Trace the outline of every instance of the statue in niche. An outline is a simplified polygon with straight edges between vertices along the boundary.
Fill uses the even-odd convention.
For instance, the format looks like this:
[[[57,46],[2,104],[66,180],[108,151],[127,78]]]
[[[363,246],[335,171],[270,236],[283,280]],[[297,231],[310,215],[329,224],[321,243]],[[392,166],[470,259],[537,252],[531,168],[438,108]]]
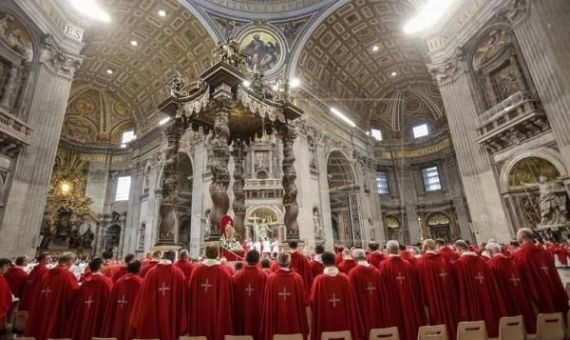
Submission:
[[[88,225],[87,229],[81,236],[81,248],[88,249],[92,247],[92,243],[95,237],[95,235],[91,229],[91,227],[92,226]]]
[[[319,240],[325,239],[324,238],[324,230],[322,225],[318,208],[315,207],[313,210],[313,223],[315,238]]]
[[[210,212],[209,208],[205,213],[205,216],[201,218],[203,232],[204,234],[204,239],[208,239],[210,237],[211,231]]]
[[[539,182],[538,184],[540,195],[538,200],[540,209],[541,217],[540,224],[544,226],[549,225],[554,225],[567,222],[566,192],[562,184],[559,180],[547,181],[546,176],[539,176]]]
[[[144,250],[145,234],[146,227],[145,223],[141,223],[141,226],[139,232],[139,236],[138,249],[140,250]]]
[[[143,185],[143,193],[147,193],[149,191],[150,185],[150,173],[151,169],[152,168],[148,167],[145,172],[144,176]]]

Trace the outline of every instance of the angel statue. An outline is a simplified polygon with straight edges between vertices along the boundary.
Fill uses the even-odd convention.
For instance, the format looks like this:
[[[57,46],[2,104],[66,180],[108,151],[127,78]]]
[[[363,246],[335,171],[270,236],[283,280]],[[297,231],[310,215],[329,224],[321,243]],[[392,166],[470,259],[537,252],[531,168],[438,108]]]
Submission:
[[[217,48],[214,53],[214,60],[220,60],[229,64],[233,66],[237,67],[244,62],[245,58],[242,54],[239,53],[239,44],[237,40],[232,38],[227,38],[226,40],[219,43]]]

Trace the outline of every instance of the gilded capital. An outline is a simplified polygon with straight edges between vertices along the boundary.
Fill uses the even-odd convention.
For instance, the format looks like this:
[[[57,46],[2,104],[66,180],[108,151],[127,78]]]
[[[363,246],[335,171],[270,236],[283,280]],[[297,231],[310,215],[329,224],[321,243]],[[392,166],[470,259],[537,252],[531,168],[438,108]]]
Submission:
[[[45,35],[42,42],[42,46],[40,58],[40,62],[47,66],[51,71],[60,76],[67,78],[72,79],[75,73],[81,64],[83,57],[79,55],[74,55],[64,52],[57,44],[52,35]]]

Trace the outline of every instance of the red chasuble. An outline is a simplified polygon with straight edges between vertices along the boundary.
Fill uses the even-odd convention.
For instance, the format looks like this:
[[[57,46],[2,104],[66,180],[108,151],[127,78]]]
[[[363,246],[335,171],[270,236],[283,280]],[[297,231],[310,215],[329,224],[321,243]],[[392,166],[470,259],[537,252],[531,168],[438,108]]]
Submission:
[[[324,266],[322,262],[317,260],[318,259],[313,259],[309,264],[311,271],[311,273],[314,280],[318,275],[323,274]]]
[[[410,263],[399,256],[390,256],[380,264],[380,275],[382,283],[382,311],[385,318],[387,327],[398,326],[401,340],[415,340],[417,336],[418,328],[425,324],[425,315],[420,298],[421,295],[415,271]]]
[[[523,244],[519,249],[515,251],[513,258],[519,270],[522,280],[528,289],[527,291],[538,310],[539,313],[546,313],[561,312],[566,315],[568,308],[568,297],[565,291],[553,262],[547,252],[539,246],[532,244]]]
[[[152,269],[157,265],[159,261],[154,259],[150,260],[149,260],[146,265],[142,267],[141,274],[140,272],[141,277],[145,278],[148,272]]]
[[[235,335],[251,335],[255,339],[260,339],[260,335],[259,318],[262,313],[262,306],[263,296],[267,279],[267,275],[256,266],[252,266],[246,265],[242,270],[236,273],[232,279],[233,287],[234,301],[233,299]]]
[[[368,254],[367,259],[368,262],[375,267],[378,268],[381,262],[386,259],[386,255],[379,251],[375,251]]]
[[[47,274],[49,270],[45,264],[37,264],[32,270],[29,275],[27,280],[26,285],[23,296],[20,302],[19,309],[25,311],[29,310],[30,305],[36,288],[43,277]]]
[[[177,267],[184,273],[187,284],[188,284],[190,280],[191,274],[194,268],[194,264],[190,261],[181,259],[176,262],[175,265]]]
[[[121,265],[115,273],[112,278],[113,283],[115,283],[121,278],[125,275],[126,275],[128,271],[126,265]]]
[[[382,303],[380,295],[381,287],[380,275],[378,269],[372,265],[367,265],[360,264],[349,272],[350,281],[354,289],[358,302],[360,313],[365,331],[365,339],[367,334],[369,334],[371,329],[384,327],[383,320],[381,303]]]
[[[272,340],[274,334],[303,334],[304,338],[307,338],[309,331],[306,308],[307,306],[306,295],[303,280],[298,273],[281,269],[268,277],[263,301],[263,307],[261,328],[262,339],[267,340]]]
[[[485,261],[471,251],[470,253],[465,253],[453,264],[459,290],[459,301],[460,317],[462,321],[473,321],[484,320],[490,337],[498,337],[498,325],[500,317],[507,315],[497,284],[490,272]]]
[[[233,303],[231,278],[224,267],[218,261],[212,260],[205,260],[203,263],[195,267],[191,276],[189,287],[188,309],[189,321],[189,336],[206,336],[208,340],[223,340],[225,335],[234,335],[234,331],[232,315],[232,309]]]
[[[23,297],[24,290],[28,279],[28,275],[23,268],[16,266],[12,266],[14,267],[9,268],[4,277],[8,283],[11,289],[13,295],[19,298]]]
[[[536,316],[532,307],[527,299],[527,290],[524,286],[518,269],[512,259],[502,254],[496,254],[487,263],[491,271],[495,278],[508,313],[511,316],[522,315],[524,319],[525,325],[528,333],[533,334],[536,332]]]
[[[335,262],[337,266],[341,264],[343,261],[343,256],[342,251],[343,253],[344,248],[340,248],[338,251],[338,252],[335,257]]]
[[[320,340],[323,332],[330,332],[346,330],[350,330],[353,339],[359,339],[366,335],[359,312],[357,299],[349,279],[344,273],[340,273],[336,268],[330,268],[331,276],[328,267],[323,275],[316,278],[312,286],[310,302],[311,300],[312,319],[311,336],[312,340]]]
[[[103,337],[113,337],[119,340],[127,340],[134,338],[134,332],[133,328],[129,326],[129,318],[131,313],[135,298],[143,283],[143,279],[139,275],[128,273],[117,281],[113,288],[106,307],[103,325]]]
[[[429,323],[433,325],[443,324],[447,325],[447,329],[450,339],[455,339],[456,329],[459,320],[458,315],[458,300],[451,266],[442,255],[434,252],[427,252],[420,258],[416,262],[415,268],[419,279],[422,299],[424,305],[427,306],[429,313]]]
[[[184,334],[187,329],[186,294],[185,276],[180,270],[170,263],[159,263],[147,275],[141,288],[135,299],[130,318],[130,324],[135,330],[135,337],[141,339],[177,340],[179,336]]]
[[[295,252],[291,252],[291,263],[290,268],[299,274],[302,278],[305,286],[305,290],[308,296],[310,292],[311,287],[313,279],[311,269],[309,265],[309,262],[302,253],[298,251],[293,251]]]
[[[75,296],[79,288],[78,282],[73,274],[66,268],[62,266],[57,266],[49,271],[38,284],[29,307],[29,317],[25,334],[36,338],[36,340],[44,340],[48,338],[64,338],[69,337],[68,321],[71,316],[71,310]]]
[[[347,259],[342,262],[342,263],[338,265],[338,268],[342,273],[347,274],[349,273],[351,269],[355,268],[357,265],[356,261],[355,261],[352,259]]]
[[[71,337],[75,340],[90,340],[93,336],[98,337],[102,336],[103,319],[105,310],[111,291],[113,284],[111,279],[101,274],[93,274],[82,284],[76,297],[75,300],[68,326],[71,330]]]
[[[454,264],[457,259],[459,259],[459,255],[448,246],[446,246],[439,249],[438,252],[440,254],[445,258],[448,263]]]
[[[0,274],[0,330],[4,324],[5,325],[6,318],[11,308],[12,300],[12,293],[8,284],[4,277]]]

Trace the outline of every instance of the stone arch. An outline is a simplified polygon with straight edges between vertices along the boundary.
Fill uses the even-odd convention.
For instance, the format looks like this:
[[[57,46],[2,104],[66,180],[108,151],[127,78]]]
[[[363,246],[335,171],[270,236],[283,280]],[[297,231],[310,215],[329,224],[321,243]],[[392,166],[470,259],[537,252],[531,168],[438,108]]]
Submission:
[[[247,207],[244,221],[244,225],[246,230],[246,236],[255,241],[255,236],[257,235],[257,231],[253,229],[255,226],[252,220],[253,215],[256,215],[256,212],[260,212],[262,219],[265,215],[266,222],[270,228],[273,237],[280,237],[281,241],[285,237],[284,230],[284,221],[283,223],[284,213],[278,207],[270,205],[258,205],[254,206]],[[272,219],[269,222],[269,216]],[[258,225],[262,222],[259,220]]]

